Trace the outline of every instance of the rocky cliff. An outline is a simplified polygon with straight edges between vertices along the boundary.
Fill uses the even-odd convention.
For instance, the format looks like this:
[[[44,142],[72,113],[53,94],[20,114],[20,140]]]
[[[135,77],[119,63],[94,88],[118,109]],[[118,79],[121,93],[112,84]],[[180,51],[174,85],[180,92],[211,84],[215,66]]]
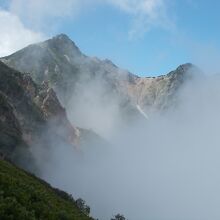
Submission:
[[[47,148],[51,139],[76,147],[79,139],[79,133],[78,129],[72,126],[68,120],[66,114],[65,109],[62,107],[57,98],[55,92],[44,83],[40,87],[35,83],[28,74],[23,74],[15,70],[10,68],[1,62],[0,63],[0,121],[0,151],[2,156],[9,157],[21,164],[21,166],[31,160],[30,146],[41,145]]]
[[[190,64],[180,65],[177,69],[165,75],[157,77],[139,77],[125,70],[119,68],[109,60],[102,60],[84,55],[75,44],[67,35],[62,34],[41,43],[31,45],[7,57],[1,59],[6,64],[23,72],[29,72],[33,78],[37,83],[41,83],[44,81],[48,81],[49,85],[53,87],[65,104],[68,102],[68,98],[72,96],[71,93],[78,84],[83,83],[87,83],[92,80],[97,79],[101,80],[105,87],[113,92],[122,92],[122,95],[127,95],[134,103],[142,105],[152,105],[159,102],[158,99],[163,99],[162,97],[171,95],[172,91],[178,88],[181,84],[189,75],[189,70],[197,68]]]

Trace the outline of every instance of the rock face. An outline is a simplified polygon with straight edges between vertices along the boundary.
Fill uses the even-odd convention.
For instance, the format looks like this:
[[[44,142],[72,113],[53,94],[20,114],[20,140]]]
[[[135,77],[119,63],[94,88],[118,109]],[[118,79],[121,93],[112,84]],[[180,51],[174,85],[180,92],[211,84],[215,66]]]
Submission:
[[[37,83],[41,83],[44,81],[48,81],[50,86],[54,87],[60,97],[65,103],[68,102],[68,98],[72,96],[71,91],[80,83],[88,83],[88,81],[96,79],[103,80],[102,83],[105,83],[105,87],[116,92],[121,92],[125,94],[135,102],[144,105],[151,105],[156,102],[158,98],[161,99],[161,95],[164,96],[172,91],[174,88],[177,89],[184,79],[191,68],[196,68],[191,64],[186,64],[179,67],[165,76],[141,78],[125,70],[120,69],[109,60],[100,60],[96,58],[86,56],[80,52],[79,48],[66,35],[62,34],[41,43],[32,45],[31,45],[7,57],[2,58],[1,60],[10,66],[22,72],[29,72],[33,78]]]
[[[125,82],[122,87],[127,96],[131,98],[132,102],[140,106],[147,111],[153,109],[163,109],[167,108],[172,105],[175,101],[177,90],[188,80],[192,79],[193,75],[199,71],[196,67],[191,64],[185,64],[180,66],[175,70],[165,75],[157,77],[151,77],[143,78],[139,77],[137,78],[133,78],[133,83]]]
[[[78,130],[71,125],[67,118],[65,110],[59,102],[54,91],[45,84],[38,86],[28,74],[23,74],[15,70],[10,68],[1,62],[0,63],[0,121],[0,153],[12,159],[17,162],[22,166],[31,159],[30,146],[34,146],[36,143],[46,148],[50,143],[50,138],[69,145],[76,146],[79,138],[78,135]],[[12,158],[14,154],[17,158]],[[27,164],[25,166],[27,169]]]
[[[31,45],[24,49],[15,53],[12,60],[4,59],[2,60],[10,66],[15,68],[22,72],[29,72],[33,78],[36,83],[40,84],[44,81],[48,81],[50,85],[54,85],[54,88],[59,88],[60,93],[66,93],[68,88],[74,84],[74,80],[77,74],[77,70],[76,66],[70,64],[69,59],[73,57],[79,57],[80,53],[78,49],[73,42],[68,39],[66,35],[61,35],[49,40],[35,45]]]
[[[186,80],[192,77],[191,71],[197,71],[195,67],[191,64],[186,64],[179,67],[175,70],[165,75],[157,77],[147,77],[145,78],[139,77],[125,70],[120,69],[109,60],[101,60],[82,54],[77,46],[66,35],[62,34],[41,43],[31,45],[11,55],[0,59],[5,63],[11,67],[23,72],[29,72],[36,83],[48,82],[48,86],[53,88],[62,104],[66,109],[71,121],[82,127],[93,130],[101,134],[103,127],[111,127],[112,120],[127,122],[137,118],[142,119],[140,112],[149,112],[165,109],[175,102],[175,96],[176,92]],[[49,105],[44,103],[45,107]],[[99,126],[93,125],[99,123]],[[106,117],[99,117],[104,115]]]
[[[15,148],[15,146],[22,144],[22,135],[21,128],[17,119],[15,116],[13,111],[13,107],[10,105],[9,101],[5,95],[1,92],[0,93],[0,140],[1,152],[2,156],[8,156]]]

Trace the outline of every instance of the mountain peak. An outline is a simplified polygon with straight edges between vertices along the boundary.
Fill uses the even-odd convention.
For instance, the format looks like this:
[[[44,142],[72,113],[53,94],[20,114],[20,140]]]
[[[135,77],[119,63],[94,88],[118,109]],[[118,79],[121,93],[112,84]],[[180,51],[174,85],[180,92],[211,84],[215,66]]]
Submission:
[[[186,72],[192,69],[197,68],[196,66],[191,63],[186,63],[181,65],[175,70],[179,71],[177,70],[181,71]]]
[[[62,33],[62,34],[57,35],[48,40],[42,43],[48,47],[52,48],[54,51],[58,52],[58,51],[62,54],[71,55],[69,54],[76,55],[81,55],[80,49],[76,46],[76,45],[67,35]]]
[[[55,44],[61,45],[59,44],[66,45],[74,45],[74,47],[78,48],[72,40],[65,34],[61,33],[62,34],[57,35],[46,41],[44,42],[52,42]]]
[[[60,33],[62,34],[59,34],[55,36],[52,38],[54,40],[58,40],[69,41],[73,42],[72,41],[66,34]]]
[[[202,71],[195,65],[191,63],[186,63],[184,64],[183,64],[177,67],[176,70],[172,71],[166,75],[168,76],[172,76],[176,75],[177,76],[181,76],[181,77],[185,75],[189,75],[187,76],[194,75],[196,73],[198,73]],[[191,74],[192,73],[194,74]]]

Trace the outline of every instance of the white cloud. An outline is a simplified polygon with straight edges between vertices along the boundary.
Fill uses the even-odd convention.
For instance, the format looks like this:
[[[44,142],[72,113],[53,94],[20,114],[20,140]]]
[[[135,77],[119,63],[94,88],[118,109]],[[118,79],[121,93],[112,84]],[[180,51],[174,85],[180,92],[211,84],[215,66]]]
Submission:
[[[0,9],[0,24],[1,28],[0,45],[0,56],[7,55],[29,44],[42,40],[43,36],[42,32],[54,32],[53,28],[57,26],[61,18],[72,18],[85,12],[85,10],[90,10],[91,7],[95,7],[104,4],[114,7],[124,13],[130,16],[131,26],[129,31],[128,29],[129,39],[135,39],[140,37],[153,27],[168,28],[173,25],[167,14],[167,4],[169,0],[36,0],[10,0],[9,3],[8,11]]]
[[[105,0],[108,2],[114,5],[119,7],[124,11],[134,14],[145,14],[150,17],[153,18],[157,17],[158,16],[158,12],[157,10],[161,8],[159,7],[164,7],[164,0]]]
[[[49,23],[50,24],[56,25],[57,20],[55,18],[73,17],[80,14],[82,11],[89,10],[93,6],[97,6],[101,4],[107,4],[116,8],[129,15],[131,19],[131,29],[129,30],[129,34],[131,38],[135,38],[144,34],[148,30],[154,27],[170,28],[172,24],[167,13],[167,6],[170,0],[61,0],[11,0],[10,5],[10,11],[15,14],[19,17],[29,25],[35,28],[42,28],[43,25],[47,27]]]
[[[137,38],[141,36],[147,31],[151,29],[153,27],[161,27],[166,29],[170,29],[173,25],[173,24],[169,18],[167,11],[168,0],[105,0],[109,3],[117,7],[123,11],[131,15],[133,19],[132,26],[129,32],[129,37],[132,39]]]
[[[9,12],[2,10],[0,10],[0,25],[1,29],[0,40],[0,56],[5,56],[10,54],[32,43],[37,42],[43,39],[43,35],[40,33],[34,32],[24,27],[24,26],[18,17],[14,15]]]
[[[88,1],[90,0],[11,0],[9,8],[10,11],[18,16],[29,25],[35,28],[42,28],[42,26],[45,26],[53,24],[53,25],[58,21],[53,19],[57,18],[68,17],[72,17],[76,15],[88,2],[92,2],[92,1],[96,2],[96,0]]]

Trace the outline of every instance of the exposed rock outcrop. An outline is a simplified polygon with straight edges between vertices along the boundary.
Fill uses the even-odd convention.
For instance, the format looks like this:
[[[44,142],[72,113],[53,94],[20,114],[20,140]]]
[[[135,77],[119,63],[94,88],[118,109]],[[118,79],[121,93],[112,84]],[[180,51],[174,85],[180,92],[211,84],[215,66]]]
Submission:
[[[11,158],[13,157],[13,152],[17,151],[15,161],[19,160],[24,164],[26,159],[23,153],[24,158],[18,158],[19,152],[20,150],[28,152],[30,150],[29,146],[41,145],[47,148],[51,139],[57,140],[61,143],[69,144],[76,148],[79,141],[79,131],[71,125],[67,118],[65,110],[59,102],[54,91],[43,84],[42,86],[38,86],[31,78],[28,74],[23,74],[10,68],[1,62],[0,63],[0,131],[0,152]]]

